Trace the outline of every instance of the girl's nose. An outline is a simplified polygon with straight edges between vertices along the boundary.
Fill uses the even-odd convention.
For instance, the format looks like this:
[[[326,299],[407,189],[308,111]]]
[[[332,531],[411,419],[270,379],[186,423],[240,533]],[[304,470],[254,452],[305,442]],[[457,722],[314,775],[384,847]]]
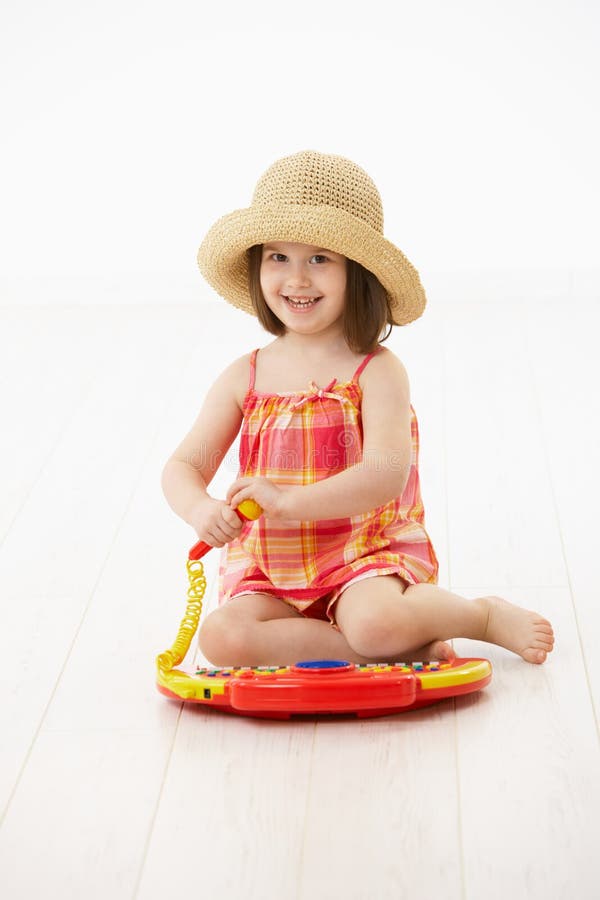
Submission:
[[[299,287],[305,287],[310,284],[310,279],[309,274],[305,268],[304,268],[301,263],[291,269],[287,274],[288,287],[293,290]]]

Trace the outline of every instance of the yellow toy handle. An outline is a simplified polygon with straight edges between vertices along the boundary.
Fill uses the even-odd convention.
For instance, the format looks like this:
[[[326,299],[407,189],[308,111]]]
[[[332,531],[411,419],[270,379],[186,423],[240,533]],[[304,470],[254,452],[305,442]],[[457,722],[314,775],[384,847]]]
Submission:
[[[186,656],[193,638],[196,632],[202,609],[202,602],[206,588],[206,582],[202,560],[191,554],[198,549],[197,543],[190,552],[190,557],[187,561],[187,566],[189,585],[187,594],[188,598],[186,612],[181,622],[177,636],[171,648],[160,654],[156,659],[159,683],[168,686],[169,674],[175,666],[180,664]],[[241,519],[248,520],[255,520],[262,514],[263,510],[255,501],[249,499],[241,502],[236,510]]]

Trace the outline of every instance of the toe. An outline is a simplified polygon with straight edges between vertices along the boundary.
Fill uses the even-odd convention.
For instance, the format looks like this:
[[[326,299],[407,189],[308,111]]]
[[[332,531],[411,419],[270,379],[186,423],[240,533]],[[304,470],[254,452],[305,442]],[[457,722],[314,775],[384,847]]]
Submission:
[[[522,655],[525,660],[531,663],[537,664],[541,664],[546,660],[547,654],[545,650],[540,649],[536,649],[532,647],[524,651]]]
[[[428,648],[430,658],[451,662],[456,658],[456,654],[451,644],[442,640],[438,641],[434,641]]]

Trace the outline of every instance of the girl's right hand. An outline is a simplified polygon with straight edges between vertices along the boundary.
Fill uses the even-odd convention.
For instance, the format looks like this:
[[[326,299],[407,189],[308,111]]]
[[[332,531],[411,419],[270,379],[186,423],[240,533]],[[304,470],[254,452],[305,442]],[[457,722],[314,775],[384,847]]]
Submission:
[[[236,538],[239,534],[244,523],[233,509],[226,502],[207,496],[201,498],[193,508],[190,518],[190,523],[195,530],[199,539],[213,547],[220,547]]]

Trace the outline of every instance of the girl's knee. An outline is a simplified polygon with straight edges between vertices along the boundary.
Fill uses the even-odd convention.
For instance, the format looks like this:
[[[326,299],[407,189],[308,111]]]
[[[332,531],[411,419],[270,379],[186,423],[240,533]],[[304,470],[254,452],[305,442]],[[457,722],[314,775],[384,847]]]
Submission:
[[[224,613],[224,608],[219,608],[210,613],[200,627],[198,638],[198,645],[202,653],[211,664],[218,666],[226,666],[244,664],[242,658],[248,646],[248,631],[251,624],[247,621],[241,621],[230,615]]]
[[[345,625],[340,627],[350,647],[359,655],[372,659],[380,657],[384,658],[387,653],[394,652],[398,644],[398,637],[409,625],[409,620],[401,606],[401,598],[394,603],[394,609],[390,610],[387,604],[376,604],[370,605],[366,603],[360,608],[354,610],[351,617],[346,616]]]
[[[408,588],[404,579],[398,575],[372,577],[362,580],[346,588],[337,601],[336,620],[339,627],[351,648],[359,655],[369,658],[386,658],[386,654],[395,653],[401,641],[401,635],[411,633],[414,605],[406,595]]]

